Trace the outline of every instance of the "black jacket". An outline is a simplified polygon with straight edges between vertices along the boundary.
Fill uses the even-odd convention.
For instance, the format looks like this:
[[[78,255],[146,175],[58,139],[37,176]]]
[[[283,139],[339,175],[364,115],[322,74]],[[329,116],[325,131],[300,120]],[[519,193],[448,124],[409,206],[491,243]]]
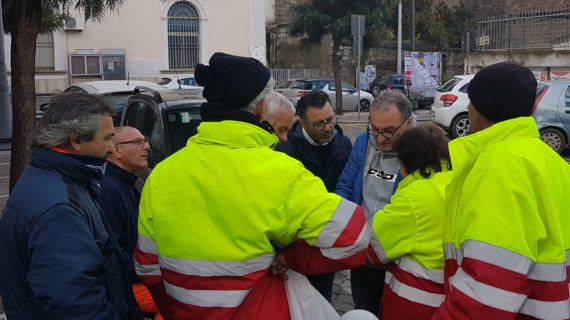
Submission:
[[[97,200],[103,211],[110,227],[116,236],[129,272],[130,277],[133,282],[139,282],[134,267],[134,261],[133,257],[138,235],[137,229],[138,215],[138,210],[140,199],[140,194],[135,187],[137,176],[107,161],[107,166],[106,171],[101,181],[101,191],[97,198]]]
[[[33,149],[31,165],[24,171],[8,200],[0,222],[0,289],[8,319],[128,319],[134,317],[134,305],[131,286],[115,240],[110,230],[106,228],[104,218],[95,200],[99,187],[104,161],[96,158],[67,155],[42,148]]]
[[[352,149],[352,145],[350,139],[343,135],[342,129],[338,126],[335,126],[336,132],[332,140],[328,145],[316,147],[310,144],[305,138],[303,134],[301,125],[296,121],[288,134],[288,141],[277,145],[276,150],[283,152],[300,161],[304,166],[308,170],[321,179],[330,193],[334,191],[338,180],[345,166]],[[322,151],[327,153],[323,156],[324,162],[320,161],[315,152],[318,148],[323,148]]]

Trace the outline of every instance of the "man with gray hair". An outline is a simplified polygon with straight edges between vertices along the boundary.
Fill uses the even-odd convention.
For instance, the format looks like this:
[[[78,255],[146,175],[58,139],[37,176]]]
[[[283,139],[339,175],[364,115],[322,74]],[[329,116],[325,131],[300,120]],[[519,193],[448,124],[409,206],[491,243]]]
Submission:
[[[296,160],[271,148],[279,141],[269,125],[262,122],[267,107],[264,101],[273,88],[269,70],[257,60],[215,52],[207,65],[197,64],[195,74],[197,82],[204,87],[203,94],[207,101],[201,108],[202,121],[195,136],[191,137],[186,146],[157,165],[146,182],[142,192],[138,225],[139,236],[135,256],[137,273],[153,295],[161,313],[167,319],[263,319],[290,320],[291,316],[284,279],[271,273],[280,271],[286,265],[302,273],[317,274],[342,270],[363,264],[369,239],[365,218],[359,206],[327,191],[323,183]]]
[[[115,113],[113,106],[101,97],[87,94],[74,93],[54,97],[37,128],[36,145],[32,152],[32,162],[19,179],[7,202],[0,223],[0,289],[8,319],[135,319],[136,315],[130,285],[124,264],[118,250],[116,241],[95,200],[100,190],[99,182],[105,169],[105,158],[112,151],[114,131],[112,117]]]
[[[397,91],[385,91],[377,96],[370,108],[369,121],[366,132],[357,137],[346,166],[339,179],[335,192],[348,200],[360,203],[363,207],[368,220],[378,211],[382,209],[388,203],[396,187],[400,165],[392,148],[394,141],[407,129],[414,125],[415,119],[412,114],[410,102],[405,95]],[[365,309],[379,316],[380,300],[384,284],[385,271],[363,266],[356,269],[351,270],[351,280],[352,294],[356,309]]]
[[[268,96],[264,100],[267,106],[267,111],[263,121],[267,121],[271,126],[281,142],[287,141],[287,135],[289,130],[291,129],[295,113],[295,108],[291,101],[281,94],[274,91],[266,95]]]

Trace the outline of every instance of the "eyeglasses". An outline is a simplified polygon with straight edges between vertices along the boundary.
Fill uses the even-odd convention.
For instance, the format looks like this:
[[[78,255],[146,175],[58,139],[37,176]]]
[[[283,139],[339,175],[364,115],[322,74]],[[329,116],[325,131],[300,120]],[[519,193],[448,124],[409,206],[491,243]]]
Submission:
[[[139,138],[141,139],[136,139],[128,141],[121,142],[115,143],[115,145],[128,144],[134,144],[140,146],[138,147],[142,147],[146,145],[149,145],[149,142],[147,138]]]
[[[333,116],[325,120],[317,122],[312,122],[307,120],[301,119],[299,119],[306,123],[310,125],[315,129],[318,130],[323,130],[327,124],[332,126],[336,125],[338,119],[337,118]]]
[[[376,138],[380,135],[387,139],[392,138],[401,127],[408,119],[404,119],[398,127],[394,128],[390,128],[378,130],[373,127],[371,123],[368,123],[367,130],[368,134],[369,134],[375,138]]]

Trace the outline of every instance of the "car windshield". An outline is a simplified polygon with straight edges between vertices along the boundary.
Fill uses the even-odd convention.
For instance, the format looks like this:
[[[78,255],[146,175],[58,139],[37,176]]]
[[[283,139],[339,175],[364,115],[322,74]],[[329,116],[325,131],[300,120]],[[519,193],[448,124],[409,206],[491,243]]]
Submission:
[[[293,89],[299,89],[308,90],[312,89],[312,82],[308,81],[297,81],[290,87]]]
[[[438,92],[448,92],[452,90],[456,84],[460,82],[461,80],[460,78],[456,78],[454,77],[443,85],[438,88],[437,89]]]
[[[129,93],[120,93],[111,95],[107,95],[108,98],[113,105],[114,105],[117,112],[120,113],[122,112],[126,104],[128,99],[132,94],[132,92],[127,92]]]

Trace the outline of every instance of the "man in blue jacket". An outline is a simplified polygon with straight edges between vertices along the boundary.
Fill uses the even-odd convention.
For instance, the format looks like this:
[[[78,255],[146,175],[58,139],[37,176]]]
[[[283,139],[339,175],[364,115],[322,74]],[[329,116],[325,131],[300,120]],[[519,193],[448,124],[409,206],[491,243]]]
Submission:
[[[336,123],[336,118],[330,102],[329,96],[323,91],[312,91],[300,99],[297,104],[298,119],[289,132],[287,141],[279,144],[276,149],[302,162],[305,168],[321,179],[329,192],[333,192],[350,153],[353,148],[349,138],[344,135],[341,129]],[[307,276],[310,282],[329,302],[332,297],[332,285],[334,278],[334,273],[328,273],[316,276]]]
[[[122,258],[118,252],[116,240],[95,200],[100,190],[99,182],[105,169],[105,157],[112,151],[114,130],[112,118],[115,112],[111,104],[99,96],[74,93],[54,97],[38,126],[35,147],[32,152],[32,162],[19,179],[8,200],[0,222],[0,289],[8,319],[134,319],[136,314],[129,281]]]
[[[370,108],[367,131],[357,137],[348,161],[339,179],[335,192],[346,199],[362,205],[368,220],[388,203],[396,187],[400,165],[392,148],[394,141],[407,129],[414,125],[415,119],[411,111],[411,105],[406,96],[397,91],[386,91],[377,96]],[[351,282],[352,294],[356,309],[365,309],[379,316],[380,302],[384,281],[385,271],[364,266],[359,268],[351,270]]]

